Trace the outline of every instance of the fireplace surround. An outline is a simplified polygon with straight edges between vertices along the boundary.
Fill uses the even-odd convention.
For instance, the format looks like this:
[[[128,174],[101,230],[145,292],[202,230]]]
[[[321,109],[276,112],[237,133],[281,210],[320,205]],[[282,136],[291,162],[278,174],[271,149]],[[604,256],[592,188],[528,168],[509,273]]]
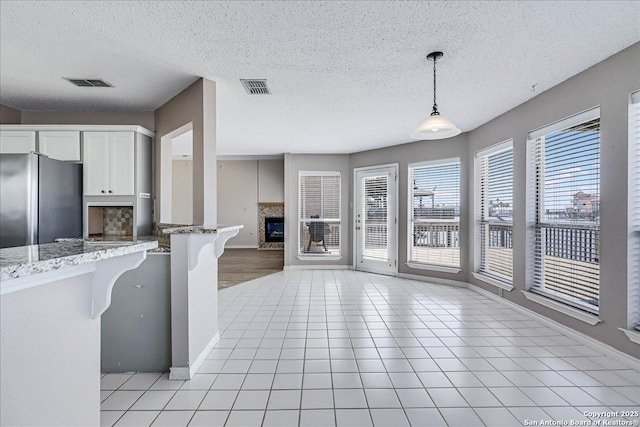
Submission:
[[[278,218],[281,222],[284,215],[284,203],[273,202],[269,203],[260,202],[258,205],[258,225],[259,249],[284,249],[284,240],[276,241],[267,241],[266,237],[267,233],[267,218]],[[280,230],[284,233],[284,227]],[[273,234],[272,229],[269,233]],[[275,237],[278,237],[277,232]]]

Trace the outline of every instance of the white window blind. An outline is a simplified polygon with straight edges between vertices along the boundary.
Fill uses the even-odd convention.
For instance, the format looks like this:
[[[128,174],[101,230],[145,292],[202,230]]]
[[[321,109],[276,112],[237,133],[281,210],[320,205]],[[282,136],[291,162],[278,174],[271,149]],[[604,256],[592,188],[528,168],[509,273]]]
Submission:
[[[628,308],[629,325],[640,330],[640,90],[631,94],[629,108],[629,158],[628,213],[629,231],[630,235],[628,241],[628,291],[629,295]]]
[[[409,218],[410,222],[409,233],[409,251],[408,258],[409,262],[428,265],[448,267],[460,267],[459,225],[460,221],[460,162],[458,158],[435,162],[409,165]]]
[[[512,239],[513,221],[513,144],[510,140],[477,153],[476,160],[479,173],[480,214],[478,220],[478,225],[480,229],[480,259],[479,272],[491,276],[495,279],[508,283],[512,283],[513,269],[513,243]]]
[[[341,220],[340,203],[340,198],[341,177],[339,172],[300,172],[299,177],[299,253],[306,255],[339,255],[341,251],[340,244],[340,224]]]
[[[593,313],[598,311],[599,301],[600,165],[600,128],[599,107],[588,111],[553,124],[529,134],[528,143],[533,150],[534,189],[535,217],[534,280],[530,290]]]
[[[388,201],[389,175],[377,175],[365,177],[361,180],[361,192],[364,198],[362,217],[362,226],[364,230],[364,238],[362,242],[362,253],[364,257],[377,260],[388,260],[390,257],[389,251],[388,232],[390,226],[388,215]]]

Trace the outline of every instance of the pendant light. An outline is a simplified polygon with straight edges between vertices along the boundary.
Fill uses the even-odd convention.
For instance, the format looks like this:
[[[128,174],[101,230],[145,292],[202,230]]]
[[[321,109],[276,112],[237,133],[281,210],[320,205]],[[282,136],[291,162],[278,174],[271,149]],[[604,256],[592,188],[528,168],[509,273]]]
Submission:
[[[429,117],[425,118],[414,132],[409,137],[420,140],[431,140],[448,138],[460,134],[461,130],[456,127],[449,119],[439,113],[436,101],[436,62],[443,57],[443,52],[438,51],[427,54],[427,60],[433,61],[433,74],[434,78],[433,85],[434,90],[433,97],[433,109]]]

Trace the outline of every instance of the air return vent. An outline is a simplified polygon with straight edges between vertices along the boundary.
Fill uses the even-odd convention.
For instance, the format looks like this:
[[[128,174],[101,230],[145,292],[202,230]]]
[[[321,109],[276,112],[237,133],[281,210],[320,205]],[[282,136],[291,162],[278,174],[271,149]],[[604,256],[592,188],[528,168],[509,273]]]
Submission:
[[[267,83],[267,79],[240,79],[244,87],[248,94],[252,95],[256,95],[271,94],[270,90]]]
[[[99,79],[85,79],[67,78],[63,78],[76,86],[83,87],[114,87],[109,83]]]

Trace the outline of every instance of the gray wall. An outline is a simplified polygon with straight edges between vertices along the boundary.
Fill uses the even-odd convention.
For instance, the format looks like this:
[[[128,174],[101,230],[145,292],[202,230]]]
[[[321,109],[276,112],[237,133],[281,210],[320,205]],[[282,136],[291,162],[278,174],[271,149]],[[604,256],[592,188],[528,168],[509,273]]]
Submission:
[[[537,96],[469,133],[454,138],[429,142],[424,141],[352,154],[349,159],[351,168],[399,162],[400,166],[399,197],[399,272],[469,282],[495,293],[498,289],[478,281],[471,274],[475,249],[472,241],[474,221],[473,164],[474,152],[513,137],[514,143],[514,291],[503,293],[506,299],[546,316],[587,335],[637,357],[640,353],[638,345],[631,343],[618,328],[626,328],[627,297],[627,203],[628,101],[629,93],[640,88],[640,42],[632,46]],[[603,213],[601,218],[600,317],[603,321],[595,327],[525,299],[522,293],[530,279],[526,275],[526,223],[525,206],[527,198],[525,182],[526,162],[525,144],[527,132],[599,105],[601,110],[601,204]],[[463,271],[457,274],[451,274],[412,269],[405,265],[407,248],[407,163],[445,158],[456,156],[461,157],[461,264]]]
[[[218,219],[221,224],[243,224],[244,228],[240,230],[239,234],[227,243],[226,247],[258,247],[258,160],[229,160],[227,161],[218,161]]]
[[[308,265],[318,266],[329,265],[352,265],[350,225],[349,227],[350,205],[351,170],[349,163],[349,155],[301,154],[285,154],[284,167],[285,186],[284,190],[285,198],[284,204],[285,212],[285,246],[284,263],[285,267]],[[341,258],[337,260],[298,260],[298,239],[299,235],[298,212],[298,179],[300,171],[315,171],[324,172],[337,171],[341,173],[341,224],[340,228],[341,244]]]
[[[21,124],[21,111],[5,105],[0,104],[0,124]]]
[[[258,162],[258,188],[259,192],[258,197],[258,201],[263,203],[284,202],[284,160],[278,159],[260,159]]]
[[[190,123],[193,125],[193,222],[197,224],[217,224],[216,195],[217,191],[216,184],[216,87],[215,82],[204,79],[199,79],[155,111],[156,139],[155,164],[155,187],[156,207],[160,207],[162,203],[161,185],[162,163],[162,145],[171,144],[171,139],[166,137],[172,132]],[[157,211],[154,219],[159,220]]]
[[[258,224],[258,202],[284,202],[284,161],[280,159],[251,159],[243,160],[238,159],[230,160],[218,160],[218,220],[220,224],[241,224],[245,226],[236,237],[229,241],[226,247],[259,247]]]
[[[193,160],[172,160],[172,199],[171,222],[177,224],[193,224],[193,206],[192,202],[193,194]]]
[[[148,253],[146,258],[138,268],[125,272],[116,280],[112,293],[110,306],[101,317],[101,373],[123,372],[167,372],[171,364],[171,318],[170,295],[171,291],[170,272],[170,253]]]
[[[514,146],[514,291],[503,293],[506,299],[535,311],[636,357],[640,354],[638,345],[631,343],[618,328],[626,328],[627,294],[627,179],[628,127],[628,99],[630,92],[640,89],[640,42],[630,47],[556,86],[469,133],[468,161],[471,162],[475,151],[513,137]],[[525,209],[527,198],[525,181],[526,159],[526,138],[529,131],[599,105],[601,109],[601,201],[600,317],[603,323],[592,326],[525,299],[522,291],[530,279],[526,277],[526,218]],[[470,277],[470,282],[493,292],[494,288]],[[469,188],[473,188],[473,177],[470,173],[467,178]],[[468,195],[469,206],[473,203],[473,195],[471,191]],[[472,227],[473,219],[470,215],[468,227]],[[466,269],[473,268],[470,262]]]
[[[17,123],[37,125],[41,124],[104,125],[139,125],[153,131],[155,130],[155,119],[153,111],[29,111],[22,111],[21,121]]]
[[[468,138],[467,134],[462,134],[456,137],[443,140],[431,141],[421,141],[353,154],[350,157],[350,165],[351,169],[362,167],[395,163],[399,164],[398,198],[399,202],[398,225],[398,273],[421,275],[451,280],[467,281],[468,272],[465,267],[467,263],[469,242],[468,214],[469,210],[468,201],[464,196],[468,190],[467,186],[469,165],[467,156]],[[461,188],[460,227],[460,254],[462,271],[458,273],[446,273],[412,268],[407,265],[408,209],[407,205],[408,191],[408,165],[412,163],[450,158],[460,158],[461,164],[461,177],[460,184]],[[350,200],[354,200],[353,186],[350,186]],[[349,224],[353,223],[352,216]]]

